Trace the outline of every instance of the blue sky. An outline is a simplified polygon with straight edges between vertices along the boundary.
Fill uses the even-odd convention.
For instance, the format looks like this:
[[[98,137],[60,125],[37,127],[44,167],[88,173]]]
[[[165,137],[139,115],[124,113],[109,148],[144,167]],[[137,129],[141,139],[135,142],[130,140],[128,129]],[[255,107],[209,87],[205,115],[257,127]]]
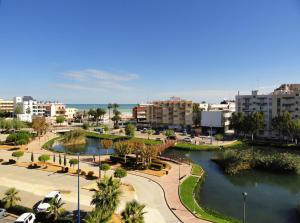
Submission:
[[[256,88],[268,93],[281,83],[300,83],[300,0],[294,0],[125,0],[29,0],[25,1],[15,0],[1,0],[0,10],[0,98],[10,98],[17,95],[31,95],[38,99],[59,100],[68,103],[105,103],[110,102],[133,103],[176,96],[197,101],[216,102],[224,98],[232,99],[238,90],[246,93]]]

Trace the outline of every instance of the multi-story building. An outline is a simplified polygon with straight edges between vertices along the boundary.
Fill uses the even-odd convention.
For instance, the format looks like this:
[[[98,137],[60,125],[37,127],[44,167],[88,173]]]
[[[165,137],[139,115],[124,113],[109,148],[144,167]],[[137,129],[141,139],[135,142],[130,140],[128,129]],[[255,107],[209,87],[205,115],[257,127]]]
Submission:
[[[50,102],[48,101],[44,102],[35,100],[30,96],[26,96],[22,97],[14,97],[14,107],[15,111],[18,107],[21,113],[17,115],[20,120],[25,121],[31,122],[33,117],[38,116],[50,117],[54,117],[62,115],[65,116],[66,114],[66,107],[63,103],[55,102]]]
[[[279,88],[275,89],[272,93],[268,94],[258,94],[258,91],[252,91],[252,95],[236,95],[236,102],[237,112],[241,112],[245,115],[248,115],[254,112],[261,112],[264,114],[265,122],[265,129],[260,132],[260,136],[268,137],[273,135],[272,128],[272,118],[281,115],[285,112],[289,112],[293,120],[300,119],[300,84],[282,84]]]
[[[254,112],[262,112],[264,115],[265,122],[265,126],[264,130],[261,130],[259,134],[262,136],[269,136],[272,130],[271,122],[272,118],[272,94],[259,94],[257,90],[253,90],[255,91],[252,91],[251,95],[239,95],[239,93],[236,97],[236,111],[239,112],[243,113],[245,115],[249,115]]]
[[[193,113],[192,108],[193,102],[191,101],[181,99],[173,96],[170,100],[162,101],[155,101],[148,105],[147,106],[146,117],[147,115],[147,121],[152,127],[157,128],[161,127],[164,128],[180,129],[184,128],[188,128],[192,127],[193,123]]]
[[[141,126],[142,125],[146,126],[148,125],[147,118],[147,110],[148,106],[152,105],[150,104],[139,104],[139,105],[133,108],[132,111],[132,116],[135,121],[136,119],[137,124]]]
[[[279,88],[275,89],[272,95],[272,117],[276,116],[281,115],[285,112],[289,112],[291,115],[292,119],[300,119],[300,84],[284,84],[279,87]]]
[[[66,111],[65,114],[67,120],[73,120],[75,116],[76,112],[77,114],[78,109],[74,108],[65,108]]]
[[[12,100],[8,100],[0,99],[0,112],[13,113],[14,111],[14,101]]]
[[[230,117],[231,117],[233,112],[235,112],[235,102],[231,101],[223,101],[222,103],[218,104],[209,104],[207,110],[203,110],[201,113],[201,122],[202,132],[205,133],[205,132],[209,133],[214,134],[218,132],[225,133],[229,132],[230,121]]]

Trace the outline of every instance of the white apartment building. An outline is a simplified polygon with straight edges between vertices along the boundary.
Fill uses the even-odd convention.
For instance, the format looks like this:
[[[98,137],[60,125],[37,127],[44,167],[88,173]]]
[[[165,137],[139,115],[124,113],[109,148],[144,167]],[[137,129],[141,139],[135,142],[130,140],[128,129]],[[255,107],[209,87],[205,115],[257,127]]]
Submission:
[[[65,115],[67,120],[73,120],[76,113],[77,113],[78,109],[74,108],[65,108],[65,112],[66,110]]]
[[[284,84],[279,87],[279,88],[275,89],[272,95],[272,116],[274,117],[278,115],[278,114],[282,115],[285,111],[290,113],[293,120],[300,119],[300,84]]]
[[[255,90],[249,95],[239,95],[239,93],[236,97],[236,111],[239,112],[243,113],[245,115],[249,115],[254,112],[261,112],[264,114],[265,124],[265,129],[259,133],[262,136],[269,136],[272,130],[271,122],[272,118],[272,94],[259,94],[257,90]]]
[[[18,106],[20,108],[21,112],[22,113],[17,115],[17,116],[20,120],[25,121],[31,122],[33,117],[35,116],[54,117],[62,115],[65,116],[66,114],[66,107],[63,103],[46,101],[44,102],[35,100],[30,96],[25,96],[23,97],[14,97],[14,109],[15,111]]]
[[[300,84],[282,84],[279,88],[275,89],[272,93],[268,94],[258,94],[258,91],[252,91],[251,95],[236,95],[236,102],[237,112],[240,112],[246,115],[248,115],[254,112],[263,112],[265,119],[265,129],[259,133],[261,134],[259,135],[267,137],[272,136],[272,118],[281,115],[285,112],[289,112],[293,120],[300,119]]]
[[[209,104],[207,110],[203,110],[201,113],[201,123],[202,131],[204,132],[208,132],[214,134],[218,132],[224,133],[228,133],[230,129],[229,128],[230,122],[229,120],[232,115],[233,112],[235,112],[235,102],[231,101],[223,101],[222,103],[218,104]]]

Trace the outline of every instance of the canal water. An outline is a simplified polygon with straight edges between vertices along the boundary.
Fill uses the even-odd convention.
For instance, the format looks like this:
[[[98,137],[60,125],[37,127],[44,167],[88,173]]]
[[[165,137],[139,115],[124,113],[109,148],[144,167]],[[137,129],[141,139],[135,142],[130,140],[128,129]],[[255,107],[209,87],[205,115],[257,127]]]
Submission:
[[[63,152],[74,154],[78,153],[78,152],[84,155],[98,155],[100,151],[100,155],[113,154],[115,149],[111,148],[107,150],[102,147],[99,139],[89,138],[87,138],[86,143],[86,144],[81,145],[65,146],[59,143],[55,143],[52,148],[54,151]]]
[[[300,176],[295,175],[277,174],[260,171],[245,171],[237,175],[231,176],[225,175],[215,163],[209,159],[217,155],[217,152],[205,151],[185,151],[172,149],[165,152],[165,156],[188,158],[202,166],[206,172],[205,179],[197,194],[198,201],[201,205],[219,212],[225,215],[242,220],[243,216],[243,203],[242,192],[247,192],[248,196],[246,200],[246,207],[247,223],[295,223],[300,221],[297,215],[296,208],[299,203],[300,206]]]

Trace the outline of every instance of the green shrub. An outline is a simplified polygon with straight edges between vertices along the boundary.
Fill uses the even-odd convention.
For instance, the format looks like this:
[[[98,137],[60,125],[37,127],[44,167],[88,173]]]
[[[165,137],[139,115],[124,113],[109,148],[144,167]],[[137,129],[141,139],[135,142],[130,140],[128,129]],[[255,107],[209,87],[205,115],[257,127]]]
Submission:
[[[104,163],[104,164],[101,165],[100,168],[102,171],[107,171],[111,168],[109,164]]]
[[[93,177],[94,176],[94,172],[93,171],[89,171],[87,175],[89,177]]]
[[[28,144],[30,140],[31,136],[32,137],[30,133],[26,131],[18,131],[20,132],[10,134],[7,138],[6,141],[8,143],[15,143],[19,145]]]
[[[73,167],[79,163],[78,159],[70,159],[69,161],[70,167],[74,166],[72,167],[75,168]]]
[[[40,162],[44,162],[44,163],[49,160],[50,160],[50,156],[46,154],[43,154],[39,156],[38,159]]]
[[[14,152],[13,151],[12,156],[17,158],[18,159],[24,155],[24,152],[20,150]]]
[[[163,169],[163,165],[158,163],[151,163],[150,168],[151,169],[155,170],[159,170],[159,171]]]
[[[111,162],[114,163],[125,163],[125,158],[123,157],[118,156],[114,155],[111,155],[110,158]]]
[[[123,178],[127,176],[127,171],[124,169],[119,167],[119,168],[116,169],[114,173],[114,177],[122,179],[120,178]]]

